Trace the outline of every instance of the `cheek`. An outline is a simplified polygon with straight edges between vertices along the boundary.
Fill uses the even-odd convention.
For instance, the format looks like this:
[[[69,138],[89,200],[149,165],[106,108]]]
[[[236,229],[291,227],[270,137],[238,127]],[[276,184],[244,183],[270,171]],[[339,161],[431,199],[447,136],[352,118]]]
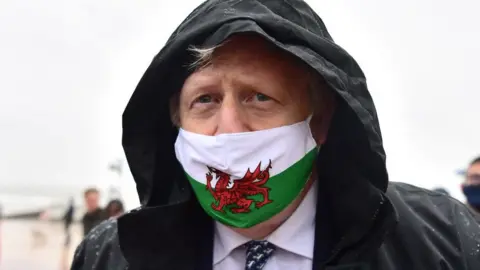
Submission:
[[[279,106],[274,110],[267,112],[259,112],[254,109],[249,110],[247,107],[244,111],[244,121],[249,130],[253,131],[258,130],[262,130],[280,127],[293,124],[304,121],[309,116],[308,110],[295,106],[292,104],[288,106]]]
[[[288,106],[286,106],[285,111],[281,114],[284,114],[284,117],[288,123],[289,124],[297,123],[303,121],[305,121],[312,113],[312,112],[309,105],[308,107],[309,101],[305,101],[303,102],[297,102],[293,103]]]
[[[199,134],[212,136],[215,135],[216,130],[218,126],[216,122],[215,117],[212,117],[208,119],[197,119],[189,117],[181,117],[180,120],[180,127],[185,130],[195,133]]]

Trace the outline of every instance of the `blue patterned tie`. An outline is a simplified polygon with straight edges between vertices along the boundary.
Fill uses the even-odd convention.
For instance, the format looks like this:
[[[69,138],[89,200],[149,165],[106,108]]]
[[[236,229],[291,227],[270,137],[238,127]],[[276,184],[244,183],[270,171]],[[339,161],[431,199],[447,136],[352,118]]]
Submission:
[[[275,249],[274,245],[264,240],[262,241],[256,241],[254,240],[247,243],[246,242],[247,252],[245,270],[261,270],[264,266],[269,258],[273,253]]]

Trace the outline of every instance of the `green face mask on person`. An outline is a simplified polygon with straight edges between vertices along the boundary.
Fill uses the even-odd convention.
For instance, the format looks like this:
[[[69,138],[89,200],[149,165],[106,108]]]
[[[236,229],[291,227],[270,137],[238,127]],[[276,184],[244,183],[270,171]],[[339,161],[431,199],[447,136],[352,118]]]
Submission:
[[[181,129],[177,138],[175,145],[176,156],[181,164],[201,206],[212,218],[226,225],[241,228],[248,228],[265,221],[279,213],[284,209],[301,193],[310,177],[318,151],[316,143],[312,136],[309,124],[311,116],[307,120],[291,125],[271,129],[249,132],[208,136],[194,133]]]

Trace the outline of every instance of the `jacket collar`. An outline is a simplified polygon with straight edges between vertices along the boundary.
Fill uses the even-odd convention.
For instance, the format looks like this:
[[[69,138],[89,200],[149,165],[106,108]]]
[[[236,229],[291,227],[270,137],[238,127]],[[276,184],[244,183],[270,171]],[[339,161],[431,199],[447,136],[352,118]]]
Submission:
[[[118,233],[120,248],[129,265],[129,269],[173,269],[184,270],[209,269],[202,266],[212,265],[211,252],[213,248],[213,223],[194,199],[173,205],[158,207],[140,208],[121,217],[118,221]]]

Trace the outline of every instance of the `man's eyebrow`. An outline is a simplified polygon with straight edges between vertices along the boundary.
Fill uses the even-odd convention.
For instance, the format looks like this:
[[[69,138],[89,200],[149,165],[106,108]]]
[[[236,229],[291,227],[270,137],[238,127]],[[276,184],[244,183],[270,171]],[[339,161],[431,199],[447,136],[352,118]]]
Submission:
[[[210,76],[198,74],[194,74],[195,78],[189,78],[194,80],[195,81],[187,80],[183,87],[184,94],[188,96],[193,93],[201,91],[205,91],[210,90],[215,87],[218,87],[218,80],[214,76]]]
[[[263,88],[258,83],[254,83],[254,81],[252,80],[245,80],[239,79],[238,77],[234,79],[231,82],[233,86],[239,89],[241,89],[245,91],[251,91],[256,92],[260,90],[258,89]]]

